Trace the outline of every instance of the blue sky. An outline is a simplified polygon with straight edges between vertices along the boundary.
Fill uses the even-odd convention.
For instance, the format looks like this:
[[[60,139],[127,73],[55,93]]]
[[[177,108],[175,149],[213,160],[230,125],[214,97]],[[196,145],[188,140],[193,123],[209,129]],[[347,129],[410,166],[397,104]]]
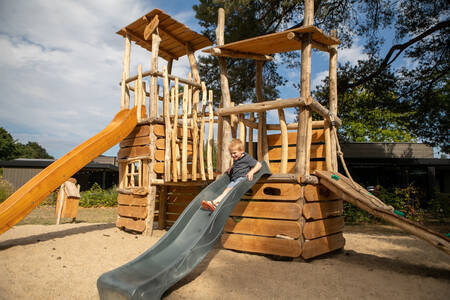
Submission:
[[[53,156],[58,158],[101,130],[112,120],[120,105],[120,91],[118,83],[121,77],[121,68],[124,42],[122,37],[114,33],[122,27],[132,22],[154,8],[162,9],[176,19],[197,31],[201,31],[191,7],[198,1],[88,0],[67,0],[63,1],[51,0],[16,0],[14,1],[0,1],[0,74],[2,79],[0,83],[0,126],[6,129],[16,139],[23,143],[30,141],[39,143]],[[327,74],[328,66],[328,58],[322,54],[314,53],[312,65],[312,85],[318,84]],[[351,49],[344,49],[339,52],[339,62],[349,61],[353,63],[364,57],[361,46],[356,42]],[[142,63],[144,70],[149,70],[149,53],[137,47],[132,48],[132,74],[136,73],[137,63]],[[173,74],[185,77],[189,70],[189,65],[186,58],[182,58],[174,64]],[[281,98],[295,97],[298,93],[289,85],[281,90]],[[285,70],[287,78],[292,82],[299,82],[299,71]],[[116,155],[117,146],[104,153],[106,155]],[[269,115],[269,120],[277,121],[276,113]],[[288,118],[294,118],[293,113]]]

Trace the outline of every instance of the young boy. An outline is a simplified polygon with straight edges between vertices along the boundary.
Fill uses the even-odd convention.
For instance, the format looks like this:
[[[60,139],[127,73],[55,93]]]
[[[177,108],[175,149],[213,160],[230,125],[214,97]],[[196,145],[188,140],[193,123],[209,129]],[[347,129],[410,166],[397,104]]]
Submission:
[[[253,180],[253,175],[261,169],[261,163],[256,160],[244,151],[244,146],[240,139],[233,139],[230,143],[229,148],[230,154],[233,160],[233,164],[226,172],[230,177],[230,182],[225,189],[222,194],[215,199],[211,201],[202,200],[202,208],[212,211],[216,210],[215,209],[230,190],[238,183],[246,178],[250,181]]]

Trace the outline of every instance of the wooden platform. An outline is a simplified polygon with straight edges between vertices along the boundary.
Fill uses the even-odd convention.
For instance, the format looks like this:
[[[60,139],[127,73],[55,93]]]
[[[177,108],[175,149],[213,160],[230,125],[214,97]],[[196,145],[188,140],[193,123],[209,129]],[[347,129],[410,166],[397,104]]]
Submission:
[[[154,9],[137,20],[121,29],[116,33],[124,37],[128,34],[131,40],[136,42],[136,44],[151,52],[152,50],[152,38],[145,39],[145,31],[148,24],[157,16],[158,20],[158,28],[161,39],[159,51],[159,56],[167,60],[173,59],[177,59],[182,56],[186,55],[186,47],[188,44],[192,51],[198,50],[213,44],[208,38],[193,31],[189,28],[171,17],[163,11],[159,9]]]
[[[292,39],[288,39],[287,35],[291,32],[301,35],[307,33],[312,33],[312,37],[313,41],[321,45],[326,46],[336,45],[341,44],[339,40],[326,34],[315,26],[302,26],[302,27],[256,37],[231,43],[226,44],[222,46],[217,46],[215,47],[221,50],[226,50],[239,53],[266,55],[291,51],[300,50],[301,48],[301,42]],[[202,52],[212,53],[212,49],[206,49]]]

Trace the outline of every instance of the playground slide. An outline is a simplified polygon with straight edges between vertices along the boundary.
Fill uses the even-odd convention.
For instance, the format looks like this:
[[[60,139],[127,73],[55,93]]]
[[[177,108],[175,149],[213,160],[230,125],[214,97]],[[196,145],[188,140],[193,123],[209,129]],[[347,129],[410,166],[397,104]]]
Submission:
[[[137,258],[118,268],[102,275],[97,282],[100,299],[159,299],[166,290],[193,270],[206,256],[220,237],[227,219],[235,206],[246,192],[265,174],[270,174],[267,164],[263,162],[261,170],[255,175],[252,181],[244,180],[233,188],[223,200],[213,213],[201,209],[201,201],[205,199],[213,199],[222,193],[229,182],[229,176],[223,175],[200,192],[183,212],[168,232],[152,247]]]
[[[352,183],[350,179],[341,174],[327,171],[317,171],[316,169],[315,173],[320,179],[320,183],[342,199],[398,227],[405,231],[418,237],[426,241],[435,247],[449,254],[450,254],[450,239],[445,236],[433,231],[418,223],[410,220],[401,216],[401,212],[396,211],[371,194],[366,190],[360,186]]]
[[[19,222],[28,214],[43,200],[69,178],[91,161],[129,135],[135,127],[137,123],[137,106],[131,110],[127,109],[119,111],[109,125],[99,133],[81,144],[72,150],[43,170],[21,187],[0,205],[0,234],[6,231]]]

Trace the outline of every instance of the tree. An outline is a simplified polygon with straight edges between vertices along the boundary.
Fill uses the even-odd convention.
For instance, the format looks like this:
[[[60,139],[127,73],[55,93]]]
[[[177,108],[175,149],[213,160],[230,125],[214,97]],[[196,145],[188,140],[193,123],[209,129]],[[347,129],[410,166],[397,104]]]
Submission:
[[[14,140],[10,133],[4,129],[5,128],[0,127],[0,160],[10,160],[18,158],[44,158],[53,159],[42,146],[35,142],[28,142],[27,144],[23,144]]]
[[[339,65],[338,92],[340,99],[349,99],[353,102],[368,105],[367,100],[371,99],[382,108],[383,114],[409,112],[400,115],[388,122],[375,120],[373,115],[366,118],[385,126],[393,126],[406,132],[405,140],[415,137],[434,146],[440,146],[443,152],[450,153],[449,136],[450,129],[448,120],[449,106],[448,90],[450,53],[450,27],[449,16],[450,4],[444,0],[426,0],[422,1],[402,0],[395,1],[383,0],[315,0],[315,25],[326,32],[337,28],[341,42],[340,49],[351,47],[357,37],[363,44],[367,59],[358,62],[356,66]],[[225,42],[230,42],[289,28],[294,24],[301,25],[303,13],[303,1],[247,1],[243,0],[223,1],[212,1],[202,0],[194,8],[200,24],[204,29],[203,33],[213,40],[217,17],[217,7],[225,7],[226,15]],[[232,101],[241,102],[254,99],[253,88],[255,63],[244,60],[228,60],[229,75]],[[278,88],[287,82],[275,64],[272,62],[265,65],[264,75],[266,98],[270,99],[278,95]],[[217,59],[210,57],[200,59],[200,69],[208,85],[218,90],[219,86]],[[300,61],[298,52],[290,52],[280,56],[287,68],[298,68]],[[388,30],[395,33],[395,38],[391,41],[392,47],[384,54],[383,46],[386,42],[384,34]],[[392,96],[377,98],[378,89],[391,91]],[[359,110],[362,116],[372,113],[367,110]],[[340,116],[344,123],[349,115]],[[403,57],[403,64],[399,64],[399,57]],[[389,73],[389,80],[383,79]]]
[[[19,150],[21,159],[22,158],[38,158],[49,159],[53,159],[53,157],[49,155],[45,149],[37,143],[35,142],[29,142],[26,144],[18,144],[20,145]]]
[[[16,143],[11,135],[2,127],[0,127],[0,160],[10,160],[16,158],[18,153],[17,147]]]

